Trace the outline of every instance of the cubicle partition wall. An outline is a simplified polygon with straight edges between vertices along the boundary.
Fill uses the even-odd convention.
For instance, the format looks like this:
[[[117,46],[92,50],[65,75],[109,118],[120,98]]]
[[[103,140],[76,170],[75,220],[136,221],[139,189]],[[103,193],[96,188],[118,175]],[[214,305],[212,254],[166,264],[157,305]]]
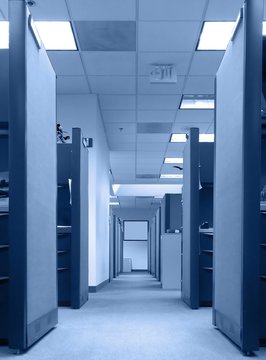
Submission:
[[[81,129],[75,127],[72,131],[72,144],[57,144],[58,158],[57,166],[58,172],[58,224],[57,228],[58,280],[58,299],[59,305],[71,306],[73,308],[80,308],[88,299],[88,150],[83,144],[83,139]]]
[[[200,306],[211,306],[212,302],[213,278],[213,182],[214,160],[214,147],[213,143],[199,143],[199,130],[196,128],[191,128],[188,136],[188,140],[184,150],[184,170],[183,201],[182,261],[182,298],[192,309],[196,309]]]
[[[214,277],[214,296],[213,323],[227,336],[240,347],[243,352],[249,353],[258,348],[262,330],[259,330],[261,320],[264,320],[263,328],[263,337],[265,337],[265,297],[262,301],[260,310],[260,291],[266,284],[262,273],[261,281],[259,271],[260,245],[260,215],[260,201],[261,153],[261,123],[262,31],[263,4],[261,0],[245,1],[232,39],[228,46],[216,78],[216,146],[214,204],[214,242],[215,246],[214,261],[215,268]],[[262,243],[261,251],[265,250]]]
[[[6,74],[0,77],[7,80],[6,89],[9,89],[9,95],[4,97],[9,105],[9,117],[2,115],[6,104],[1,96],[1,123],[5,123],[0,132],[1,159],[0,164],[1,195],[0,218],[0,272],[0,337],[7,342],[10,347],[18,351],[25,350],[55,326],[57,321],[56,250],[56,96],[56,84],[55,75],[45,50],[38,42],[31,27],[29,14],[24,1],[9,0],[10,39],[9,50],[5,54],[7,60],[9,57],[9,80]],[[1,62],[0,73],[8,68],[5,62]],[[4,127],[6,132],[1,134]]]

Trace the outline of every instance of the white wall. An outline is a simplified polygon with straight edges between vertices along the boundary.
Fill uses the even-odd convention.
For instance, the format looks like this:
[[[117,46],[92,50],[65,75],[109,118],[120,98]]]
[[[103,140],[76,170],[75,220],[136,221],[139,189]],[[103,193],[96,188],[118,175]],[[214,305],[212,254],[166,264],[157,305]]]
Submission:
[[[109,151],[103,126],[102,120],[100,114],[96,95],[89,95],[58,95],[57,100],[57,121],[63,126],[63,130],[68,131],[70,135],[72,127],[79,127],[83,130],[84,136],[93,138],[93,148],[89,150],[89,247],[89,286],[96,286],[109,278],[109,185]]]

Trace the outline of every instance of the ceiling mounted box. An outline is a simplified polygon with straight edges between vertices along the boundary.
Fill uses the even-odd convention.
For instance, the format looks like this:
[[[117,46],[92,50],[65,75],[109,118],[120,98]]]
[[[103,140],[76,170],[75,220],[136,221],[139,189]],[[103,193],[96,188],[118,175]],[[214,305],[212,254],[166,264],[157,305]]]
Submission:
[[[152,65],[150,71],[150,83],[154,84],[158,83],[162,84],[163,83],[177,83],[177,73],[175,65],[169,64],[159,64],[155,65]]]

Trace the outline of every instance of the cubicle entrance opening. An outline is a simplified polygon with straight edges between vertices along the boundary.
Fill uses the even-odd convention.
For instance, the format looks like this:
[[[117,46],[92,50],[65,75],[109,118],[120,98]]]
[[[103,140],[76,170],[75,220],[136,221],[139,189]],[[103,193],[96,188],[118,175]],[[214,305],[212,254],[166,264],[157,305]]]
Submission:
[[[148,235],[149,221],[144,221],[128,220],[123,222],[123,246],[123,273],[130,273],[136,271],[148,271]]]

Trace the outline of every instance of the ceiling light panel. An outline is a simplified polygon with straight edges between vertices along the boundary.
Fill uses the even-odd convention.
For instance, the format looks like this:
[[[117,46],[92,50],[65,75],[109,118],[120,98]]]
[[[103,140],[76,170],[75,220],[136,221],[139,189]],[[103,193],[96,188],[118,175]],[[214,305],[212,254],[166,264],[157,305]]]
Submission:
[[[164,159],[164,163],[167,164],[183,164],[183,158],[173,157],[167,157]]]
[[[183,175],[181,174],[161,174],[160,177],[162,179],[182,179],[183,177]]]
[[[5,21],[0,21],[0,49],[8,49],[9,47],[9,22]]]
[[[42,41],[46,50],[77,50],[77,47],[72,29],[70,22],[66,21],[36,21],[35,24]]]
[[[175,142],[180,143],[180,142],[183,143],[187,141],[187,135],[185,134],[175,133],[171,135],[171,137],[170,142],[175,143]]]
[[[215,107],[215,103],[214,96],[212,95],[184,95],[181,102],[180,107],[181,110],[213,110]]]
[[[225,50],[232,36],[233,31],[235,26],[235,22],[231,22],[227,21],[223,22],[216,21],[218,22],[204,22],[198,45],[197,50]]]
[[[199,142],[214,142],[215,137],[214,134],[200,134],[199,137]]]

